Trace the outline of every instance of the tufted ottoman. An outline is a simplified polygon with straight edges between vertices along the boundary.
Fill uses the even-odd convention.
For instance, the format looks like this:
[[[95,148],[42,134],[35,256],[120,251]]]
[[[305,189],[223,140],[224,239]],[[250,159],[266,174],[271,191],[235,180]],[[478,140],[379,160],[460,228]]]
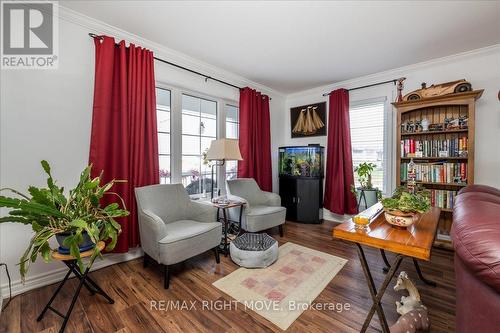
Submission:
[[[245,233],[230,243],[230,253],[232,261],[240,266],[248,268],[261,268],[268,267],[276,261],[278,257],[278,242],[267,234],[263,233],[259,234]]]

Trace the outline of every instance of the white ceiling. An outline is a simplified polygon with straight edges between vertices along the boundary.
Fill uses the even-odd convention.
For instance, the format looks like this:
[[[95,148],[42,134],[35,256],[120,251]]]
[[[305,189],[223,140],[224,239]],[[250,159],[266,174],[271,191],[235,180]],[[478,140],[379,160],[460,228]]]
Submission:
[[[59,1],[62,5],[195,58],[235,73],[284,93],[290,93],[398,67],[500,43],[500,1],[432,1],[384,2],[342,1],[338,2],[260,1],[86,1]]]

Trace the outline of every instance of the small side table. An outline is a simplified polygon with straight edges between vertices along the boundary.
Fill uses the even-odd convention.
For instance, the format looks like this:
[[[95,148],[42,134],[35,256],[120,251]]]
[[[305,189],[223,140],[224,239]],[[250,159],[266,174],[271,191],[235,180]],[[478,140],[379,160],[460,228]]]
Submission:
[[[63,323],[59,331],[60,333],[64,332],[66,326],[69,320],[71,313],[80,293],[82,287],[85,286],[89,291],[93,295],[97,293],[103,296],[110,304],[114,304],[114,300],[97,285],[88,275],[91,266],[88,266],[83,274],[79,270],[75,257],[69,255],[61,254],[55,250],[51,253],[52,259],[61,261],[68,267],[68,271],[64,278],[57,288],[47,304],[38,317],[36,321],[41,321],[46,313],[49,309],[64,319]],[[56,309],[52,307],[52,303],[68,279],[72,272],[80,281],[72,299],[72,301],[65,315]],[[93,249],[80,253],[81,258],[90,257],[93,253]],[[105,242],[100,242],[96,246],[102,251],[105,246]]]
[[[238,224],[237,237],[241,232],[241,225],[243,209],[245,205],[245,202],[236,201],[230,201],[228,205],[223,205],[216,203],[211,202],[212,205],[217,208],[217,221],[221,222],[220,214],[220,210],[222,210],[223,216],[222,221],[224,224],[224,228],[223,232],[224,232],[223,238],[219,247],[220,251],[226,256],[228,255],[229,251],[228,231],[230,222],[228,216],[227,209],[232,208],[240,207],[239,219]]]

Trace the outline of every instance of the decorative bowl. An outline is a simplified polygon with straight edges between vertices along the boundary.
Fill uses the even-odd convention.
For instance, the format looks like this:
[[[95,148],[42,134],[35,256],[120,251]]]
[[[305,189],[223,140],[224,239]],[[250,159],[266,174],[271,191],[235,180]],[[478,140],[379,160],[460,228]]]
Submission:
[[[420,214],[416,213],[405,213],[400,211],[394,210],[385,210],[384,213],[385,218],[388,223],[395,226],[402,227],[408,227],[410,226],[419,220],[420,216]]]
[[[365,232],[368,228],[368,225],[370,222],[369,218],[366,216],[355,215],[352,219],[355,225],[355,229],[358,230],[365,230]]]

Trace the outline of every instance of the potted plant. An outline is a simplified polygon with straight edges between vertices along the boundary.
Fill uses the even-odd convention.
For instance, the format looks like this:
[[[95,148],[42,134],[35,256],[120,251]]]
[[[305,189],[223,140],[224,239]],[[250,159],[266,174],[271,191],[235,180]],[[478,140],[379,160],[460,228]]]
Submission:
[[[396,190],[391,198],[385,198],[381,200],[384,210],[385,218],[390,224],[401,227],[407,227],[413,224],[419,219],[420,215],[429,211],[431,206],[428,190],[417,188],[414,193],[410,193],[404,186],[400,186]]]
[[[96,245],[101,241],[109,241],[105,250],[111,250],[115,247],[118,235],[121,231],[121,226],[114,219],[130,214],[125,209],[123,201],[117,194],[109,191],[116,181],[112,181],[106,184],[101,184],[101,177],[91,178],[91,166],[87,166],[80,175],[80,180],[74,189],[70,190],[68,195],[64,195],[64,188],[57,186],[52,177],[50,167],[46,161],[42,161],[41,165],[48,176],[46,189],[32,186],[28,188],[29,196],[8,188],[2,190],[10,191],[20,198],[0,196],[0,207],[10,208],[8,215],[0,218],[0,223],[7,222],[20,223],[30,225],[35,233],[20,260],[20,272],[23,283],[28,271],[30,263],[35,261],[40,255],[46,263],[51,260],[51,248],[49,242],[55,235],[62,249],[67,249],[69,253],[76,258],[79,269],[83,273],[86,267],[92,265],[96,257],[100,255],[100,249]],[[105,195],[116,195],[122,202],[123,210],[118,203],[112,203],[102,208],[100,199]],[[80,252],[89,249],[94,252],[85,266],[80,256]]]
[[[355,167],[354,171],[357,174],[360,185],[359,187],[352,186],[352,191],[360,201],[362,195],[366,199],[363,201],[366,205],[365,210],[378,202],[381,196],[381,192],[378,188],[374,188],[372,182],[372,174],[377,164],[372,163],[364,162]]]

